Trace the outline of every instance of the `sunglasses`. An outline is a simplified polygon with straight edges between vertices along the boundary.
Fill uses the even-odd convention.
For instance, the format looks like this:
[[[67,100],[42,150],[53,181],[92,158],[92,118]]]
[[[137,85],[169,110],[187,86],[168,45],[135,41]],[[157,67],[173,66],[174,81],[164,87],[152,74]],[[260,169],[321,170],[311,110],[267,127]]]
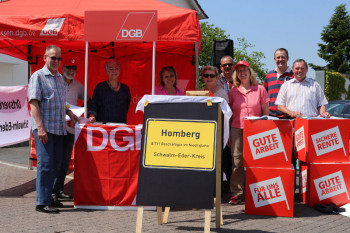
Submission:
[[[51,56],[45,55],[48,57],[52,60],[54,61],[58,60],[56,61],[61,61],[62,59],[62,57],[58,57],[54,56],[50,57]]]
[[[222,64],[223,67],[228,67],[226,66],[232,67],[233,65],[233,63],[225,63],[227,64]]]
[[[214,74],[204,74],[203,77],[208,78],[208,77],[213,78],[217,76]]]

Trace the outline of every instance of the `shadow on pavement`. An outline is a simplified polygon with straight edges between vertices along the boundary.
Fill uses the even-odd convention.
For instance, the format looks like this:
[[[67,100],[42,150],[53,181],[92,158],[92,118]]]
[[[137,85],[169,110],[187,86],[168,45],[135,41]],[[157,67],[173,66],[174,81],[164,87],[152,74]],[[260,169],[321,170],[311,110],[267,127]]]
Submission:
[[[2,190],[0,192],[0,196],[3,197],[18,197],[23,196],[36,190],[36,179],[34,179],[25,183],[8,189]]]

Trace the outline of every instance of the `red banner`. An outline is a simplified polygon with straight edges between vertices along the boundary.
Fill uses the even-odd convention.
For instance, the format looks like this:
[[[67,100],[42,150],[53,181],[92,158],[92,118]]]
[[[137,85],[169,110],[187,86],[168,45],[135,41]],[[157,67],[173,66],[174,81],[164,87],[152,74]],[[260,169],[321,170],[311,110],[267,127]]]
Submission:
[[[111,125],[81,124],[76,128],[74,185],[74,201],[75,205],[112,206],[129,206],[134,204],[137,191],[140,149],[141,145],[142,125]]]

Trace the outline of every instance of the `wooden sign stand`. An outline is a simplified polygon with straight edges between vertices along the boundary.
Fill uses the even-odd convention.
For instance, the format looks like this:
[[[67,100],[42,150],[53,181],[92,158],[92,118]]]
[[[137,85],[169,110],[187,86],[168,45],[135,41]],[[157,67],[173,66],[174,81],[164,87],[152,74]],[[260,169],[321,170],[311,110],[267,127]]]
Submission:
[[[220,105],[218,107],[218,119],[217,123],[218,123],[217,135],[216,158],[216,198],[212,201],[215,201],[216,224],[216,228],[220,228],[223,223],[222,209],[221,202],[221,189],[222,171],[221,167],[222,159],[221,160],[222,154],[222,144],[223,146],[222,139],[222,115]],[[164,214],[163,216],[162,207],[157,207],[158,225],[168,222],[168,219],[170,211],[170,207],[165,207]],[[142,233],[142,227],[143,215],[144,207],[139,205],[137,213],[136,229],[136,233]],[[211,213],[211,209],[205,209],[205,213],[204,232],[209,233],[210,231]]]

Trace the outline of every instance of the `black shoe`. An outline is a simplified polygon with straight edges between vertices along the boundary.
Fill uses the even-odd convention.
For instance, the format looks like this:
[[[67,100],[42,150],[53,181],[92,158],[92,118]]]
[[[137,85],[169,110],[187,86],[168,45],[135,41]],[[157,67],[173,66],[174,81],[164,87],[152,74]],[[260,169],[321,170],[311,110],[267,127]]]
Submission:
[[[60,199],[73,199],[73,197],[64,193],[65,192],[61,192],[58,194],[56,194],[57,198]]]
[[[62,203],[58,201],[53,201],[51,204],[52,207],[62,208],[64,206],[63,203]]]
[[[45,213],[54,214],[58,214],[59,212],[59,210],[50,206],[46,205],[37,205],[36,207],[36,211]]]

